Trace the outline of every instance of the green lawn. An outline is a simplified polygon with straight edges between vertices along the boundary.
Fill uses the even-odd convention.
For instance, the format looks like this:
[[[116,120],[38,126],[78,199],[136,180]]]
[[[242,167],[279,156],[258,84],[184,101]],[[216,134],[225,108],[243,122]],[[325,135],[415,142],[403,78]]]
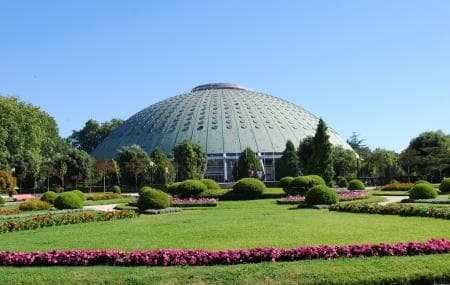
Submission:
[[[134,219],[61,226],[0,235],[0,250],[27,251],[61,249],[120,249],[125,250],[165,248],[214,249],[248,248],[268,246],[291,247],[306,245],[422,241],[435,237],[450,238],[450,223],[446,220],[417,217],[409,217],[357,214],[308,209],[297,209],[289,205],[277,205],[274,198],[261,200],[220,202],[217,208],[190,208],[178,213],[152,216],[143,215]],[[450,277],[450,255],[433,255],[427,256],[341,259],[328,261],[324,260],[238,265],[233,266],[149,268],[145,267],[129,268],[110,267],[70,268],[0,268],[0,283],[13,284],[17,283],[90,284],[105,283],[109,284],[180,283],[202,284],[207,283],[304,283],[309,285],[313,280],[339,284],[352,282],[359,283],[363,280],[392,280],[396,278],[414,278],[424,275]]]

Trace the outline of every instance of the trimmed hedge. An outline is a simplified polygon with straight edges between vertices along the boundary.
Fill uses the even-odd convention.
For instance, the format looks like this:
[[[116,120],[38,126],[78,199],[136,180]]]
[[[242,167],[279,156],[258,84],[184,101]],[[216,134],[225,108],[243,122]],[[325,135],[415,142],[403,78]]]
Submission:
[[[159,190],[153,189],[146,189],[140,193],[137,203],[138,208],[142,211],[149,209],[162,209],[166,208],[170,206],[170,196],[165,193]]]
[[[435,190],[431,184],[427,183],[419,183],[414,186],[414,187],[410,189],[409,194],[409,198],[412,199],[432,199],[437,197],[438,195],[437,191]]]
[[[50,203],[46,202],[47,201],[42,201],[39,199],[30,199],[24,201],[19,204],[19,210],[24,211],[33,211],[46,210],[50,209],[51,206]]]
[[[40,200],[43,201],[53,204],[54,204],[54,202],[58,196],[58,194],[52,191],[47,191],[41,196]]]
[[[288,176],[281,178],[278,184],[279,187],[285,189],[283,190],[290,188],[290,186],[292,182],[294,179],[294,177]]]
[[[182,182],[176,188],[176,194],[180,197],[184,198],[197,197],[202,193],[208,190],[207,186],[205,184],[198,180],[189,179]]]
[[[169,185],[165,188],[165,192],[170,194],[172,195],[176,195],[178,190],[178,188],[181,184],[181,182],[177,182],[173,183]]]
[[[214,180],[212,179],[201,179],[200,182],[202,182],[207,188],[208,189],[210,190],[221,189],[220,185]]]
[[[337,182],[338,187],[345,188],[349,187],[348,186],[348,182],[346,178],[344,177],[338,177]]]
[[[71,190],[73,191],[69,191],[75,194],[83,201],[87,200],[86,199],[86,196],[82,191],[78,190]]]
[[[122,193],[121,188],[120,186],[116,185],[115,184],[112,188],[112,192],[115,194],[120,194]]]
[[[122,198],[127,196],[121,194],[115,193],[93,193],[95,194],[91,194],[87,195],[87,200],[97,201],[100,200],[108,200]]]
[[[354,179],[350,181],[348,186],[348,190],[363,190],[365,189],[365,185],[364,184],[361,180],[357,179]]]
[[[440,186],[439,185],[439,190],[446,193],[446,192],[450,192],[450,178],[446,178],[442,180]]]
[[[305,195],[308,190],[315,186],[320,185],[326,185],[326,184],[322,177],[321,177],[317,175],[307,175],[309,176],[304,176],[296,177],[291,183],[289,188],[285,192],[290,195]]]
[[[327,205],[336,204],[339,200],[338,194],[333,190],[324,185],[318,185],[308,190],[305,196],[305,203],[310,206],[317,205]]]
[[[425,180],[419,180],[415,182],[414,185],[420,184],[424,183],[432,185],[431,184],[429,181]]]
[[[389,183],[391,184],[387,184],[381,187],[380,186],[380,190],[385,191],[407,191],[413,187],[415,185],[412,183]]]
[[[65,192],[61,194],[55,199],[54,206],[58,209],[79,209],[83,207],[83,202],[80,197],[80,196],[72,192]]]
[[[233,197],[241,199],[253,199],[258,197],[263,194],[263,193],[266,188],[264,183],[257,179],[253,178],[245,178],[241,179],[234,185],[232,193]]]

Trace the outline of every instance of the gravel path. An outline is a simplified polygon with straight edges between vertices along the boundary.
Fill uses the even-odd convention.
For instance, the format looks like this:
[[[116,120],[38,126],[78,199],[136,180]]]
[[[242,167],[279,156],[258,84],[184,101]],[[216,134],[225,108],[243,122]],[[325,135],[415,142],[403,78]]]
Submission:
[[[399,202],[404,199],[409,198],[406,196],[381,196],[386,199],[386,201],[377,203],[380,205],[387,205],[387,204]]]
[[[116,211],[115,210],[114,208],[119,204],[109,204],[107,205],[99,205],[85,206],[84,209],[100,211],[108,212],[112,211]]]

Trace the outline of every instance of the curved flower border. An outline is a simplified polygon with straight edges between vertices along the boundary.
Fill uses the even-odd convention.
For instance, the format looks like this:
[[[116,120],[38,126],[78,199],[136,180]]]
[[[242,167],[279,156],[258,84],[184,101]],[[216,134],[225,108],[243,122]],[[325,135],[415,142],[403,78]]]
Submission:
[[[94,250],[80,250],[37,252],[0,252],[0,266],[88,266],[99,265],[122,266],[170,266],[189,265],[193,266],[206,265],[225,265],[249,263],[272,262],[318,259],[331,259],[343,257],[347,258],[381,256],[407,256],[425,254],[437,254],[450,253],[450,240],[442,239],[433,239],[426,242],[413,242],[389,244],[364,244],[344,246],[306,246],[289,249],[273,248],[263,248],[215,251],[201,250],[177,250],[171,249],[140,251]]]

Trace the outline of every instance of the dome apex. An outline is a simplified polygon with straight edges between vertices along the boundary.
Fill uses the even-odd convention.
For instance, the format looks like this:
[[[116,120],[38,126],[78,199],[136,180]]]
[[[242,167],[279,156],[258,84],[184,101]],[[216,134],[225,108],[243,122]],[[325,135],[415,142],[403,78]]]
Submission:
[[[250,91],[251,90],[247,88],[237,84],[227,83],[207,83],[209,84],[205,84],[194,87],[191,91],[192,92],[203,91],[207,90],[222,89],[231,89],[242,90],[246,90]]]

